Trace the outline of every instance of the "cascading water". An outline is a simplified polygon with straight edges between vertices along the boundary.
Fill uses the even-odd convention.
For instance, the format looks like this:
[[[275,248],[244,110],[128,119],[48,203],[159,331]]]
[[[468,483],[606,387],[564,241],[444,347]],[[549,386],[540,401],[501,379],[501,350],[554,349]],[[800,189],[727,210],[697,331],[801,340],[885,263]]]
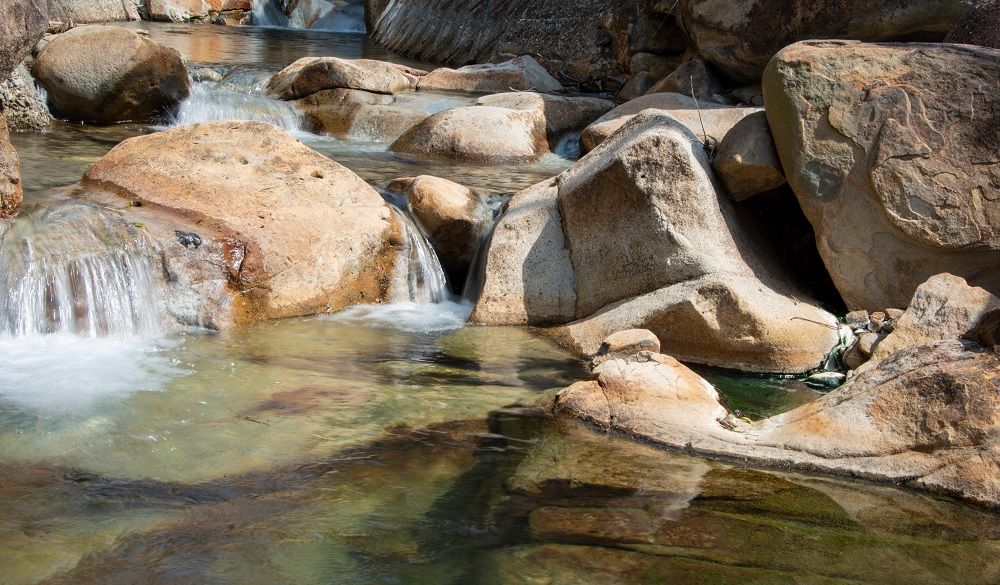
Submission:
[[[484,285],[485,279],[487,253],[493,233],[509,201],[511,196],[494,196],[487,200],[487,205],[492,213],[492,218],[490,222],[480,234],[479,242],[468,273],[462,293],[462,299],[473,303],[477,301]]]
[[[401,252],[401,260],[397,264],[392,296],[395,302],[411,302],[419,304],[436,304],[448,300],[450,295],[446,276],[442,266],[432,246],[416,222],[405,208],[392,207],[403,228],[405,245]]]
[[[218,84],[211,82],[198,82],[193,87],[190,95],[181,105],[173,119],[173,125],[185,125],[220,120],[249,120],[265,122],[279,127],[290,132],[298,132],[302,130],[301,117],[291,104],[254,93],[242,93],[220,88]]]
[[[253,0],[253,21],[256,26],[284,28],[305,29],[349,33],[366,33],[363,0]]]
[[[159,333],[163,326],[155,281],[155,272],[141,232],[114,214],[87,203],[72,201],[54,205],[19,217],[3,236],[0,253],[0,334],[17,337],[56,333],[72,334],[85,337],[153,335]]]

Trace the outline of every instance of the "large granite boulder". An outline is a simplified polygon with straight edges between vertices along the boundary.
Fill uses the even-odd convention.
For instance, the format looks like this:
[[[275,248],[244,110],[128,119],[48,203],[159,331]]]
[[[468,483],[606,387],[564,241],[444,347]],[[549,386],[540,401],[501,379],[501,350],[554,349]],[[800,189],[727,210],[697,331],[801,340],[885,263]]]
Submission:
[[[301,144],[279,128],[263,123],[222,121],[181,127],[124,141],[96,163],[84,176],[82,197],[120,211],[132,223],[143,226],[162,257],[169,292],[165,295],[170,313],[181,322],[222,329],[253,321],[336,311],[350,304],[388,301],[402,240],[401,224],[380,195],[356,174]]]
[[[561,343],[593,355],[607,335],[622,329],[647,328],[659,336],[666,351],[685,361],[764,372],[799,372],[818,367],[837,340],[836,320],[787,284],[757,245],[760,236],[741,224],[729,200],[717,190],[705,152],[690,131],[666,113],[652,111],[637,116],[606,142],[558,177],[516,195],[494,233],[487,256],[485,285],[472,320],[492,324],[568,324],[549,330]]]
[[[454,91],[470,93],[494,93],[514,91],[557,92],[564,90],[562,85],[554,78],[531,56],[522,56],[515,59],[496,64],[490,63],[471,65],[456,69],[442,68],[436,69],[420,79],[418,84],[419,90],[430,91]]]
[[[39,52],[32,71],[48,94],[50,104],[59,115],[68,119],[106,124],[128,121],[146,121],[169,114],[190,92],[190,81],[180,53],[131,30],[119,27],[94,25],[75,28],[54,38]]]
[[[481,105],[540,112],[545,118],[546,130],[550,144],[555,144],[559,138],[570,132],[581,130],[614,108],[614,103],[609,100],[594,97],[564,96],[525,91],[519,91],[488,95],[479,99],[477,103]]]
[[[756,112],[761,112],[761,108],[731,107],[715,103],[697,101],[689,96],[677,93],[658,93],[647,95],[628,101],[607,113],[585,128],[581,135],[581,147],[585,153],[595,148],[635,116],[644,110],[653,109],[664,111],[688,128],[699,140],[714,146],[719,144],[730,130],[743,118]]]
[[[1000,0],[980,0],[975,7],[959,20],[945,38],[945,42],[950,43],[970,44],[1000,49]]]
[[[300,99],[323,90],[340,89],[352,89],[381,94],[392,94],[402,91],[413,90],[416,85],[416,77],[406,74],[405,69],[386,62],[367,59],[343,59],[335,57],[305,57],[296,61],[272,77],[266,89],[268,95],[279,99],[288,100]]]
[[[0,82],[6,80],[10,74],[22,61],[46,30],[48,25],[48,11],[44,0],[4,0],[0,5]]]
[[[1000,291],[1000,143],[1000,97],[991,89],[1000,75],[1000,50],[967,46],[915,44],[868,44],[846,41],[818,41],[797,43],[781,51],[772,61],[764,77],[768,121],[788,180],[816,233],[818,249],[840,293],[850,308],[869,309],[906,306],[918,285],[934,274],[947,271],[995,292]]]
[[[758,0],[735,2],[728,0],[681,0],[679,18],[701,56],[735,81],[749,83],[758,83],[769,60],[782,48],[797,41],[812,39],[847,39],[867,41],[893,41],[903,39],[940,41],[973,4],[973,0],[914,0],[906,2],[886,2],[878,0],[793,0],[781,2]]]
[[[407,131],[391,145],[391,151],[421,157],[460,161],[493,164],[529,162],[536,160],[549,151],[544,114],[536,110],[517,110],[499,107],[477,105],[446,110],[432,115]]]

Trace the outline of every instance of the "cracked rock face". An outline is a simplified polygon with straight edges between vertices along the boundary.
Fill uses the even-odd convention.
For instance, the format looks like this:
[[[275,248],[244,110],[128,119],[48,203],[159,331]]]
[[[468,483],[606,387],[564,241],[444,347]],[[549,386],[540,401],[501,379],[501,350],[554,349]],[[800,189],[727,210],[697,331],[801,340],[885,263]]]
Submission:
[[[918,285],[934,274],[947,271],[994,292],[1000,290],[1000,148],[1000,100],[994,86],[1000,75],[1000,51],[988,48],[922,44],[886,45],[841,41],[809,41],[786,47],[771,62],[763,79],[768,119],[787,178],[816,233],[820,253],[844,301],[852,308],[864,309],[906,305]]]
[[[178,128],[124,141],[96,163],[83,177],[83,197],[122,212],[128,220],[143,227],[162,255],[168,288],[168,309],[180,322],[222,329],[254,321],[335,311],[355,303],[383,301],[388,294],[401,240],[400,225],[381,196],[354,173],[305,146],[280,129],[261,122],[214,122]]]

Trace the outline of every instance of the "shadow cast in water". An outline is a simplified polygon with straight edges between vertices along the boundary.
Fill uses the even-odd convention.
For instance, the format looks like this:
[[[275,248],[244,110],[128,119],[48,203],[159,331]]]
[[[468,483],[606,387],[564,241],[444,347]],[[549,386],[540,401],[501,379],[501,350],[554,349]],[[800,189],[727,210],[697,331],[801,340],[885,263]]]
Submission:
[[[181,509],[168,524],[126,538],[45,582],[65,584],[344,583],[525,583],[536,577],[562,583],[756,582],[892,583],[904,573],[912,583],[953,582],[956,575],[972,576],[970,583],[993,583],[1000,574],[1000,562],[983,562],[998,557],[1000,534],[995,515],[951,502],[880,486],[738,468],[657,449],[593,431],[572,421],[553,421],[535,409],[509,408],[492,413],[487,421],[452,422],[420,429],[394,428],[378,441],[312,462],[195,485],[119,480],[52,468],[2,470],[0,494],[6,498],[56,485],[61,499],[85,506],[96,504]]]

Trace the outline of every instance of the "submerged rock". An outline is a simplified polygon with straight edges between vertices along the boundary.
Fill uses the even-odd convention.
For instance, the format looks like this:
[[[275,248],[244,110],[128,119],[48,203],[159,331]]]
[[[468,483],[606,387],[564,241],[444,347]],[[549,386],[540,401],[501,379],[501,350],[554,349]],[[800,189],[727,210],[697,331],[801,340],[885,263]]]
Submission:
[[[785,2],[710,0],[684,0],[680,5],[679,18],[701,56],[734,80],[757,84],[769,60],[783,47],[800,40],[836,38],[869,41],[891,41],[908,38],[927,40],[941,40],[949,30],[974,4],[973,0],[915,0],[899,3],[865,0],[795,0]]]
[[[352,89],[381,94],[392,94],[402,91],[414,90],[416,83],[416,77],[405,73],[405,69],[387,62],[367,59],[344,59],[333,57],[305,57],[296,61],[272,77],[267,86],[267,94],[278,99],[291,100],[303,98],[322,90],[341,89]]]
[[[419,80],[418,89],[426,91],[455,91],[475,93],[496,93],[514,91],[560,92],[565,88],[530,56],[522,56],[515,59],[496,64],[490,63],[465,66],[458,69],[440,68],[433,71]]]
[[[920,283],[945,270],[995,292],[1000,291],[1000,178],[1000,97],[988,89],[1000,76],[1000,50],[967,46],[919,44],[869,44],[843,41],[802,42],[784,49],[771,61],[764,79],[768,119],[787,178],[816,233],[818,249],[848,308],[863,309],[905,306]]]
[[[639,97],[619,106],[606,114],[585,129],[581,136],[581,145],[585,153],[594,149],[639,113],[648,109],[662,110],[681,123],[698,139],[712,146],[718,145],[737,122],[749,115],[763,110],[756,108],[731,107],[714,103],[697,101],[690,97],[679,93],[657,93]]]
[[[146,121],[170,113],[190,92],[190,83],[187,71],[180,54],[175,50],[159,44],[132,30],[111,26],[82,26],[56,36],[45,45],[38,55],[32,71],[48,94],[50,104],[59,115],[68,119],[105,124],[128,121]]]
[[[20,163],[18,154],[9,140],[9,134],[5,115],[0,111],[0,218],[9,218],[14,216],[19,209],[23,198],[23,189],[20,176]]]
[[[450,109],[432,115],[400,136],[391,146],[391,150],[399,153],[425,157],[459,161],[496,164],[530,162],[538,159],[549,150],[546,134],[545,119],[541,112],[489,106],[476,106]]]
[[[467,276],[484,232],[493,215],[478,194],[464,186],[432,175],[398,179],[389,184],[389,189],[406,194],[410,209],[425,231],[452,284],[463,283]]]
[[[221,329],[260,320],[335,311],[351,304],[387,299],[401,239],[400,225],[380,195],[354,173],[306,147],[275,126],[257,122],[215,122],[178,128],[124,141],[95,164],[83,177],[84,197],[116,209],[143,226],[162,254],[168,289],[168,309],[178,321]],[[203,243],[192,247],[191,233]]]
[[[801,372],[817,367],[837,341],[836,320],[789,286],[754,243],[757,235],[740,224],[728,200],[716,188],[705,152],[689,130],[666,113],[651,111],[636,117],[605,143],[558,177],[517,194],[495,230],[487,256],[485,286],[472,317],[476,322],[498,324],[568,324],[548,331],[564,344],[592,355],[608,335],[622,329],[646,328],[658,335],[666,352],[692,362],[764,372]]]

